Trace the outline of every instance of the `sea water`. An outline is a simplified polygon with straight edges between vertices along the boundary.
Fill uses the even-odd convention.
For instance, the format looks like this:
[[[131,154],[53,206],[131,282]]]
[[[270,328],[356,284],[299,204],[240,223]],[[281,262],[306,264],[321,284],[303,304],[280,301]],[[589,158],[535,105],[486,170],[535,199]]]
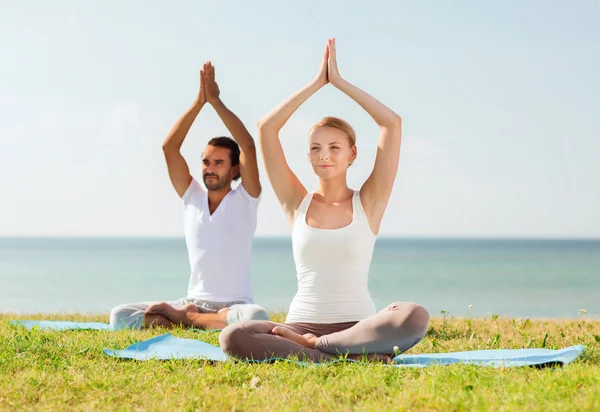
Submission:
[[[395,301],[422,303],[434,317],[444,311],[457,316],[495,315],[521,317],[575,318],[584,314],[579,309],[584,309],[587,317],[600,317],[600,240],[556,240],[412,239],[378,238],[372,263],[369,288],[378,310]],[[185,296],[189,277],[189,266],[184,239],[161,238],[0,238],[0,312],[82,312],[107,313],[117,304],[137,301],[170,300]],[[271,311],[286,311],[296,289],[296,278],[290,239],[284,238],[256,238],[254,243],[252,269],[255,301]],[[235,258],[235,250],[231,249],[231,258]]]

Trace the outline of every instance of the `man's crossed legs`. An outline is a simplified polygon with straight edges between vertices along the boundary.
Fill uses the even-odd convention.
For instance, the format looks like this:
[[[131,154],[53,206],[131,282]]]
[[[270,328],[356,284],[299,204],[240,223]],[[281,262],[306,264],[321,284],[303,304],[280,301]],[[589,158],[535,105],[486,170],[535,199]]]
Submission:
[[[264,309],[258,305],[238,301],[228,302],[213,302],[187,298],[183,298],[176,301],[162,302],[145,302],[119,305],[111,311],[110,322],[113,329],[137,329],[160,326],[168,328],[179,326],[192,327],[202,329],[222,329],[228,325],[245,320],[269,320],[268,315]]]

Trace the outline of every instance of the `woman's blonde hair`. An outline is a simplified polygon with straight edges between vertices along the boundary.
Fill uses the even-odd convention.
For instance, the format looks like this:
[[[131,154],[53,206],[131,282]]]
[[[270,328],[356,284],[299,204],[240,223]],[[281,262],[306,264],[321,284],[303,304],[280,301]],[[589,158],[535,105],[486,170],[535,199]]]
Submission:
[[[318,127],[330,127],[338,129],[346,133],[348,137],[350,145],[352,146],[356,145],[356,134],[354,130],[350,124],[344,120],[336,117],[328,116],[330,117],[325,117],[314,125],[311,128],[309,133],[311,133]]]

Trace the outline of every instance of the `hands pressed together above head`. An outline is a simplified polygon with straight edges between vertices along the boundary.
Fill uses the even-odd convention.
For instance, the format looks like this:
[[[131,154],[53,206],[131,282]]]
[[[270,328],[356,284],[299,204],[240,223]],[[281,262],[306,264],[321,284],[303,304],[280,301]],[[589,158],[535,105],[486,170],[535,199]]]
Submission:
[[[342,78],[339,72],[336,55],[336,46],[335,37],[327,40],[327,43],[317,76],[314,81],[321,87],[325,86],[328,82],[337,87],[343,79]]]
[[[215,79],[215,69],[211,61],[207,61],[203,66],[200,72],[200,86],[197,101],[199,104],[203,104],[207,103],[213,104],[220,99],[220,92],[219,87]]]

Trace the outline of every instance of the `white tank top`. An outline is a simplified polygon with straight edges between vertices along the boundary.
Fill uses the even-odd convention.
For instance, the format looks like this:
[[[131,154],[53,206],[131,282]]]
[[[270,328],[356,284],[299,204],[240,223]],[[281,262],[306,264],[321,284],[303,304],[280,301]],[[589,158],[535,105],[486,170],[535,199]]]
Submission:
[[[306,215],[314,194],[308,192],[297,210],[294,222],[292,238],[294,258],[296,265],[298,284],[298,290],[290,306],[286,323],[302,322],[313,323],[337,323],[361,320],[376,313],[376,310],[368,289],[368,278],[376,237],[371,230],[361,202],[359,192],[355,191],[352,198],[353,220],[348,226],[337,229],[319,229],[310,227],[306,222]]]

